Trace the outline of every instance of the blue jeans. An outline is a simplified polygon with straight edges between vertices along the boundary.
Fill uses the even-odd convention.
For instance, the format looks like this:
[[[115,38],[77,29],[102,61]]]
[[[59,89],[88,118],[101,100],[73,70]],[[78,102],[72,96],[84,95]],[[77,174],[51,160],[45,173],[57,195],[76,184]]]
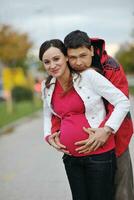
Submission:
[[[72,194],[73,200],[113,200],[114,191],[114,179],[116,168],[116,159],[115,155],[114,150],[111,150],[111,151],[104,153],[96,155],[93,155],[81,157],[75,157],[67,155],[63,155],[63,160],[65,167],[66,172],[69,182]]]

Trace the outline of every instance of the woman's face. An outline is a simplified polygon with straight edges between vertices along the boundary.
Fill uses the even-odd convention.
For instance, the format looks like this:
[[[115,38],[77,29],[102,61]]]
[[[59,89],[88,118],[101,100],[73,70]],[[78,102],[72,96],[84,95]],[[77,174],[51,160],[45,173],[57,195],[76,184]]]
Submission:
[[[49,49],[44,52],[42,59],[44,66],[49,75],[53,76],[54,77],[58,78],[64,75],[67,69],[68,69],[67,65],[67,61],[69,59],[60,51],[61,50],[55,47],[50,47]]]

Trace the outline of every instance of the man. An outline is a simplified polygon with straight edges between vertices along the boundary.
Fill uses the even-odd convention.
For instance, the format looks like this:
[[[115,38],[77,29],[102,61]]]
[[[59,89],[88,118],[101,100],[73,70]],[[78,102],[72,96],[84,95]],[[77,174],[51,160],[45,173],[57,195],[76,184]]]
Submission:
[[[100,39],[90,39],[86,33],[78,30],[70,33],[64,38],[64,43],[66,47],[70,65],[72,68],[80,72],[88,68],[90,65],[88,57],[88,51],[92,50],[86,45],[90,40],[93,50],[94,48],[94,55],[92,58],[92,65],[99,71],[128,97],[129,96],[128,87],[128,83],[122,67],[121,65],[116,62],[113,58],[109,56],[105,50],[105,44],[104,40]],[[129,112],[115,136],[116,145],[117,165],[117,171],[115,181],[115,200],[134,200],[133,181],[133,177],[131,161],[128,146],[133,132],[133,128],[130,114]],[[95,150],[101,146],[107,141],[108,137],[103,129],[99,128],[95,129],[90,128],[85,128],[85,130],[88,134],[92,134],[92,137],[90,137],[86,140],[75,143],[78,145],[77,151],[82,152],[92,151]],[[53,124],[52,133],[55,133],[52,137],[52,145],[56,148],[61,150],[62,152],[69,153],[59,142],[56,131],[59,130],[59,125],[56,118],[54,116],[53,120]],[[113,109],[113,106],[104,100],[106,106],[107,114],[108,118]],[[108,135],[111,130],[107,130]]]

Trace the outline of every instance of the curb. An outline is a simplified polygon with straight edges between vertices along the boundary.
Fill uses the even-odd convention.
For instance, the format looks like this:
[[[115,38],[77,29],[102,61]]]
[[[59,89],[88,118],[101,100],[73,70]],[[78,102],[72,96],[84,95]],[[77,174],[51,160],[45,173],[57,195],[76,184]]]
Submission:
[[[33,119],[34,118],[38,117],[38,116],[42,115],[42,110],[40,110],[38,111],[33,113],[27,116],[21,118],[7,125],[2,127],[1,129],[0,127],[0,136],[3,134],[7,133],[11,133],[14,129],[17,125],[18,126],[23,123]]]

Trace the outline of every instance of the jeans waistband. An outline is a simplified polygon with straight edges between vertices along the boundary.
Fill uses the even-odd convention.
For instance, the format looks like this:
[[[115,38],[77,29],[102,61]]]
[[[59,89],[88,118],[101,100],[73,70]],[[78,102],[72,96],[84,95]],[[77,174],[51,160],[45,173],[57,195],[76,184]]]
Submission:
[[[105,160],[107,157],[107,159],[111,157],[111,155],[115,155],[115,149],[112,149],[112,150],[102,153],[99,154],[87,155],[80,157],[71,156],[66,154],[63,155],[63,158],[68,157],[72,158],[76,159],[74,158],[81,159],[85,159],[89,157],[90,158],[101,158],[99,157],[103,158],[104,156]]]

